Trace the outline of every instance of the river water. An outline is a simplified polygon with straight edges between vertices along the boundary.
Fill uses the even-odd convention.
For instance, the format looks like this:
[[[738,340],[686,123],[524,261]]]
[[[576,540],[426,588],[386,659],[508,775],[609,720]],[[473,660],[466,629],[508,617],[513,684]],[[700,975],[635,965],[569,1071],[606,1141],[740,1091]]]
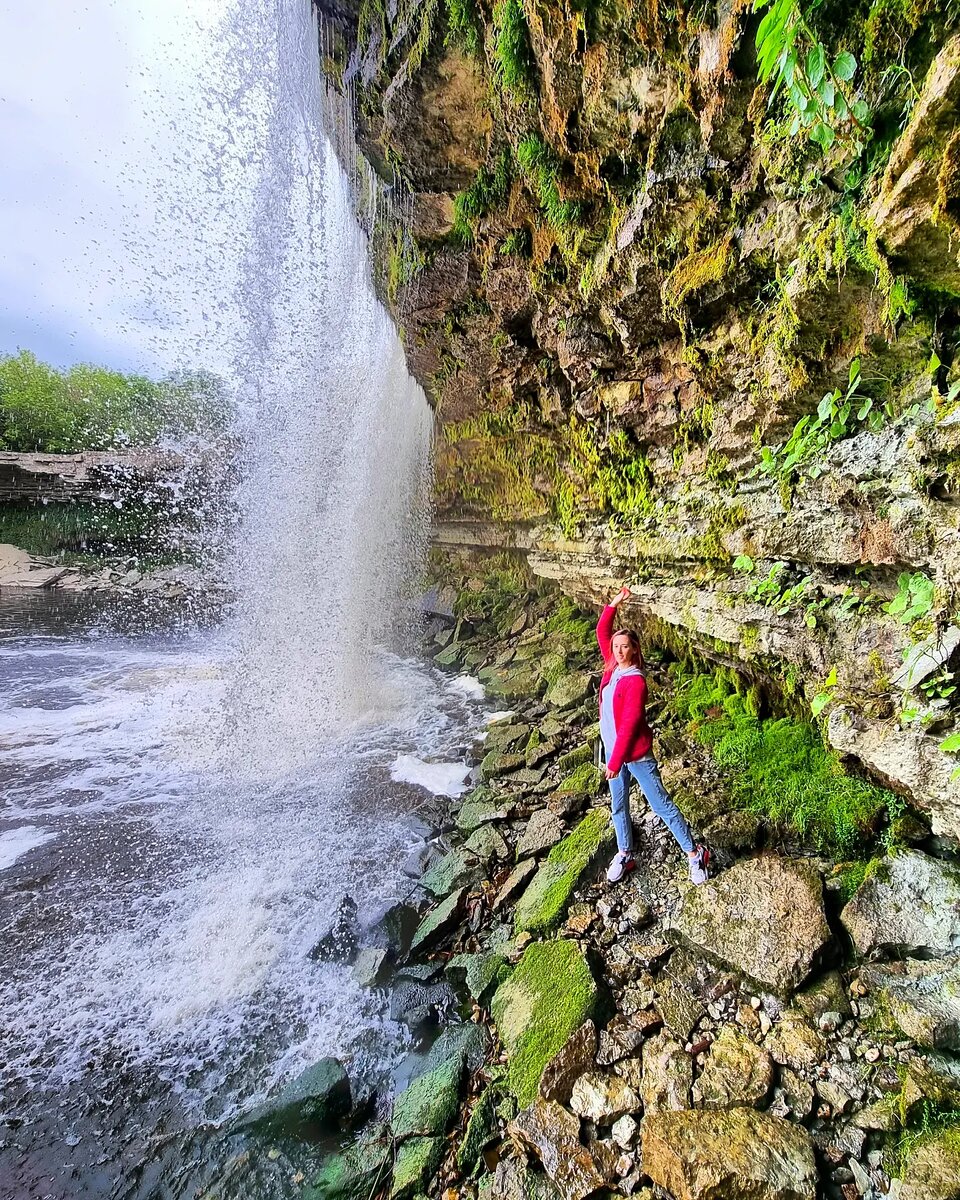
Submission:
[[[0,1198],[294,1197],[324,1147],[271,1148],[231,1131],[231,1122],[321,1056],[336,1055],[365,1090],[386,1086],[409,1047],[409,1035],[389,1018],[385,995],[360,989],[346,966],[313,961],[308,953],[347,893],[366,924],[413,887],[401,865],[426,835],[420,813],[463,784],[466,746],[483,717],[475,683],[447,680],[412,655],[414,577],[424,548],[431,415],[422,392],[406,373],[402,347],[372,288],[366,242],[355,217],[356,196],[331,146],[344,144],[350,106],[326,93],[319,73],[318,32],[307,0],[217,0],[225,15],[200,53],[195,122],[179,120],[180,153],[172,165],[154,164],[158,211],[138,228],[164,230],[164,202],[187,218],[192,258],[212,265],[194,278],[193,308],[211,308],[208,341],[184,349],[210,351],[236,403],[237,489],[202,509],[219,513],[207,530],[206,559],[233,599],[217,620],[199,627],[185,614],[135,612],[82,599],[0,596]]]

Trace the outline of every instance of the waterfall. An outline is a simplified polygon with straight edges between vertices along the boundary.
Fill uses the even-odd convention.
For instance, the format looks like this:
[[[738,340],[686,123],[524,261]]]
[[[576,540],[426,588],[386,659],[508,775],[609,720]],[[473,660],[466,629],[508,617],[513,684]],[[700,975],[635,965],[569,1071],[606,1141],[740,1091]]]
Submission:
[[[308,1],[248,6],[229,28],[240,61],[255,53],[266,61],[255,102],[260,171],[237,295],[245,332],[236,366],[246,451],[228,574],[237,602],[228,632],[236,647],[236,670],[229,698],[231,762],[241,757],[254,770],[309,761],[316,737],[336,735],[366,713],[382,707],[384,682],[376,657],[392,641],[403,614],[411,564],[422,546],[431,415],[422,391],[407,372],[401,343],[374,290],[365,236],[358,223],[350,182],[333,148],[336,139],[352,176],[357,176],[350,96],[339,98],[319,71],[317,28]]]

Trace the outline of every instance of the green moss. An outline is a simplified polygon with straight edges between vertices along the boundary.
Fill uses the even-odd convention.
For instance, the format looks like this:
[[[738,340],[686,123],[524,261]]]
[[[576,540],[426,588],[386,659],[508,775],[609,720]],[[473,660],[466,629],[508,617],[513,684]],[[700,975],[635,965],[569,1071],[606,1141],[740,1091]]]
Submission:
[[[502,204],[508,196],[512,174],[512,161],[509,147],[496,156],[492,169],[485,166],[480,168],[474,181],[469,188],[457,195],[454,200],[453,237],[464,243],[470,243],[475,239],[478,221],[489,212]]]
[[[942,1106],[928,1099],[915,1107],[909,1118],[907,1126],[901,1133],[895,1144],[885,1152],[885,1165],[892,1175],[902,1178],[909,1170],[910,1164],[920,1150],[936,1141],[942,1142],[946,1150],[953,1155],[960,1157],[960,1110]]]
[[[586,743],[566,753],[557,760],[557,767],[560,773],[571,772],[575,767],[580,767],[584,764],[592,764],[594,755],[592,746]]]
[[[562,918],[577,883],[594,860],[609,833],[609,816],[606,809],[597,808],[588,813],[569,835],[554,846],[520,899],[515,914],[515,931],[545,932],[557,925]],[[594,768],[588,764],[590,770],[597,774]]]
[[[566,794],[578,794],[595,795],[599,789],[602,777],[600,772],[594,765],[591,752],[589,760],[582,762],[558,784],[557,791]]]
[[[356,1142],[343,1151],[328,1158],[303,1192],[303,1200],[369,1200],[388,1175],[393,1158],[393,1141],[387,1126],[377,1124],[360,1134]]]
[[[446,44],[459,46],[472,56],[479,57],[481,53],[480,26],[477,12],[473,0],[445,0],[447,27]]]
[[[527,100],[534,92],[532,56],[530,49],[529,34],[521,0],[500,0],[493,7],[493,62],[495,75],[501,87],[517,101]]]
[[[394,1165],[393,1181],[390,1195],[392,1200],[400,1200],[411,1195],[425,1185],[439,1166],[444,1154],[445,1142],[442,1137],[417,1137],[405,1142],[398,1148]]]
[[[561,596],[543,625],[544,633],[560,635],[564,644],[570,648],[588,648],[592,650],[595,645],[595,618],[586,614],[568,596]]]
[[[553,151],[538,135],[529,134],[517,143],[516,158],[525,178],[534,194],[549,225],[556,231],[578,224],[584,214],[581,204],[561,198],[558,183],[560,176],[560,163]]]
[[[529,945],[510,980],[499,988],[492,1003],[492,1014],[509,1056],[507,1083],[522,1108],[534,1100],[543,1070],[572,1034],[593,1012],[597,996],[597,989],[587,964],[576,944],[569,941],[557,940]]]
[[[839,895],[843,906],[848,903],[868,878],[875,874],[883,863],[883,859],[876,858],[868,860],[853,861],[840,864],[835,873],[840,882]]]
[[[845,773],[836,755],[825,749],[815,725],[785,718],[760,720],[745,697],[737,691],[739,681],[722,672],[685,678],[675,669],[678,687],[672,702],[674,711],[685,721],[700,742],[710,747],[717,763],[725,769],[733,798],[743,808],[794,831],[819,849],[840,852],[851,849],[873,833],[893,798],[886,790]]]
[[[453,1058],[418,1078],[396,1099],[391,1123],[395,1137],[399,1140],[415,1135],[440,1135],[445,1133],[456,1112],[459,1098],[459,1086],[463,1063],[462,1058]]]
[[[665,313],[679,320],[682,316],[684,304],[687,298],[712,283],[720,282],[730,268],[732,252],[732,235],[727,235],[710,246],[689,255],[676,265],[664,281],[662,288],[662,298]]]

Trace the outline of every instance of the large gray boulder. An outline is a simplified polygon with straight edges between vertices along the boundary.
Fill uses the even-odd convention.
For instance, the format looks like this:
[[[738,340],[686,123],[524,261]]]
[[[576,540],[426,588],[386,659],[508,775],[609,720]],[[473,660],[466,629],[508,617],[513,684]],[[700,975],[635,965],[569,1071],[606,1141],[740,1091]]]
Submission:
[[[349,1112],[351,1107],[351,1090],[349,1080],[340,1062],[333,1058],[324,1058],[306,1069],[295,1079],[284,1087],[274,1099],[266,1101],[240,1120],[239,1126],[270,1134],[285,1133],[299,1134],[317,1126],[332,1127]]]
[[[769,854],[740,862],[716,879],[688,891],[668,931],[668,937],[738,971],[761,988],[782,995],[788,995],[808,978],[831,939],[822,904],[822,880],[811,865]]]
[[[660,1187],[679,1200],[814,1200],[816,1193],[816,1171],[812,1145],[805,1130],[778,1117],[743,1107],[721,1112],[695,1111],[663,1112],[645,1117],[643,1125],[642,1156],[644,1172]]]
[[[882,862],[865,881],[842,911],[841,919],[861,956],[889,952],[894,954],[917,953],[944,955],[960,951],[960,870],[915,850],[904,850]]]
[[[861,977],[879,996],[885,1004],[898,1027],[912,1040],[922,1046],[939,1050],[960,1051],[960,956],[948,959],[924,961],[912,960],[875,966],[865,969]]]

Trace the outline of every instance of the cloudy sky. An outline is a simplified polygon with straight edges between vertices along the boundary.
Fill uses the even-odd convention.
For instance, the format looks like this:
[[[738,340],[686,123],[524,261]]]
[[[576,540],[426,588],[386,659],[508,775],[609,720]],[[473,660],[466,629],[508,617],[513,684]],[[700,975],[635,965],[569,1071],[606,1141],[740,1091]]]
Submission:
[[[236,224],[242,217],[243,187],[224,187],[243,166],[244,148],[236,145],[229,115],[229,89],[236,84],[236,63],[230,66],[224,25],[234,0],[0,0],[0,355],[24,348],[61,366],[82,360],[155,372],[178,366],[220,366],[229,349],[228,297],[237,275]]]

